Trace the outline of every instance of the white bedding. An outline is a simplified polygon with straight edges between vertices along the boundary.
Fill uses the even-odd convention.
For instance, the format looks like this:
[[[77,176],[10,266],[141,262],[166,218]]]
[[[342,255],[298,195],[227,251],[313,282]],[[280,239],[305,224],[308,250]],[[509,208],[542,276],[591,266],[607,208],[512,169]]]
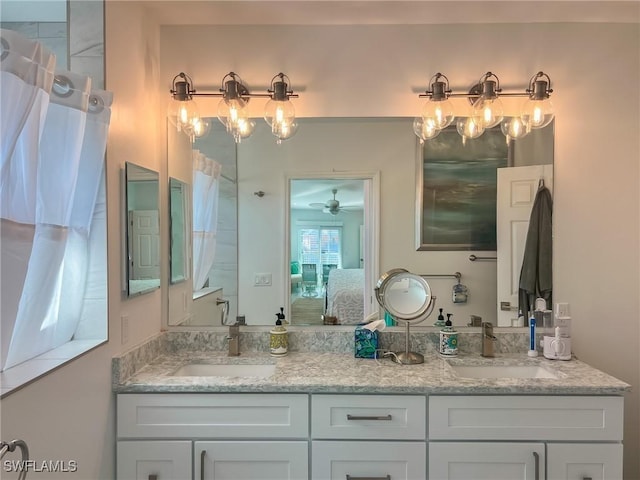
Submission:
[[[363,322],[364,316],[364,269],[332,269],[329,273],[327,288],[327,315],[337,317],[339,324],[358,324]]]

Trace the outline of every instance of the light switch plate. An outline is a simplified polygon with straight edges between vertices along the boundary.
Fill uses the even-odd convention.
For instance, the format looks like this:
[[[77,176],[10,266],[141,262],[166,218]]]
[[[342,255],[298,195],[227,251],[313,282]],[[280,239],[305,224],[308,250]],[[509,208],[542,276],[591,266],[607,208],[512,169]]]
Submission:
[[[254,286],[270,286],[272,283],[272,274],[270,273],[257,273],[255,274],[254,275]]]

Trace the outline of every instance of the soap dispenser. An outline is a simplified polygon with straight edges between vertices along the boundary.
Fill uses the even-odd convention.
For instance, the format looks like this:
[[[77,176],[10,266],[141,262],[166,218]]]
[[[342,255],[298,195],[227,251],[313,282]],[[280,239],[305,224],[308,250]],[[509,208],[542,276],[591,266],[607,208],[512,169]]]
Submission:
[[[270,354],[273,356],[285,356],[288,352],[288,333],[284,325],[285,322],[284,307],[280,307],[280,312],[276,313],[276,318],[275,327],[270,332]]]
[[[436,321],[433,325],[439,327],[444,327],[445,325],[445,320],[443,314],[443,308],[439,308],[439,314]]]
[[[446,356],[456,356],[458,353],[458,332],[453,328],[451,318],[452,314],[448,313],[444,328],[440,331],[439,354]]]

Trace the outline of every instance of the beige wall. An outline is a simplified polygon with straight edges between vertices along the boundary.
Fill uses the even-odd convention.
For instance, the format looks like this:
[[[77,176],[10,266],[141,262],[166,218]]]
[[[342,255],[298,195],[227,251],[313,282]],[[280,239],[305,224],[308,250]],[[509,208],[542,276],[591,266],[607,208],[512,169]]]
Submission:
[[[192,75],[196,88],[213,90],[228,71],[238,72],[250,88],[262,89],[278,70],[288,74],[301,97],[294,102],[299,116],[415,116],[421,103],[416,94],[426,88],[429,77],[439,70],[448,76],[455,90],[465,89],[489,69],[499,75],[503,87],[523,88],[531,75],[542,69],[552,76],[556,111],[555,202],[555,300],[570,302],[574,320],[574,350],[578,357],[634,385],[634,392],[626,396],[625,478],[640,478],[638,459],[640,422],[637,390],[640,386],[639,272],[639,141],[639,28],[637,24],[481,24],[473,25],[331,26],[217,26],[163,27],[161,38],[161,78],[167,82],[180,70]],[[383,170],[381,237],[383,268],[398,265],[421,267],[427,265],[426,253],[413,251],[413,209],[412,178],[389,177]],[[260,189],[276,193],[269,204],[284,205],[282,186],[261,177]],[[251,195],[240,192],[239,211],[261,213]],[[270,258],[248,260],[258,269],[265,266],[277,272],[281,261]],[[260,250],[283,256],[285,248],[266,239]],[[217,102],[198,99],[202,112],[212,114]],[[253,115],[261,117],[262,101],[252,102]],[[283,227],[284,217],[279,214],[271,228]],[[282,293],[274,287],[273,302],[280,302]],[[593,95],[604,86],[612,87],[610,93]],[[596,113],[609,120],[603,124],[594,118]]]
[[[2,441],[21,437],[28,442],[31,458],[37,460],[77,460],[77,473],[33,474],[34,478],[115,479],[115,406],[111,386],[111,357],[157,333],[160,329],[161,308],[160,291],[130,300],[121,299],[120,289],[120,171],[126,160],[156,170],[166,170],[163,144],[158,132],[163,133],[164,121],[159,111],[159,30],[145,10],[134,3],[106,2],[106,88],[114,93],[107,159],[109,274],[109,342],[38,380],[2,400]],[[120,315],[129,315],[129,342],[121,343]],[[161,201],[161,213],[166,203]]]

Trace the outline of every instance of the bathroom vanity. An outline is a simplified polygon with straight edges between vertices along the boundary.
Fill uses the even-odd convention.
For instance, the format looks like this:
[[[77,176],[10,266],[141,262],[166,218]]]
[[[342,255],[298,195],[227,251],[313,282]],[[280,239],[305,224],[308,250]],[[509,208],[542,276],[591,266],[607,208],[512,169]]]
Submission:
[[[401,366],[387,360],[355,359],[352,355],[336,353],[293,353],[278,359],[253,351],[233,360],[221,352],[165,353],[126,377],[114,378],[114,389],[117,395],[117,478],[256,479],[377,479],[604,479],[621,479],[622,473],[623,396],[630,386],[577,360],[556,362],[515,353],[487,359],[471,354],[448,360],[431,353],[421,365]],[[257,365],[255,376],[248,372]]]

